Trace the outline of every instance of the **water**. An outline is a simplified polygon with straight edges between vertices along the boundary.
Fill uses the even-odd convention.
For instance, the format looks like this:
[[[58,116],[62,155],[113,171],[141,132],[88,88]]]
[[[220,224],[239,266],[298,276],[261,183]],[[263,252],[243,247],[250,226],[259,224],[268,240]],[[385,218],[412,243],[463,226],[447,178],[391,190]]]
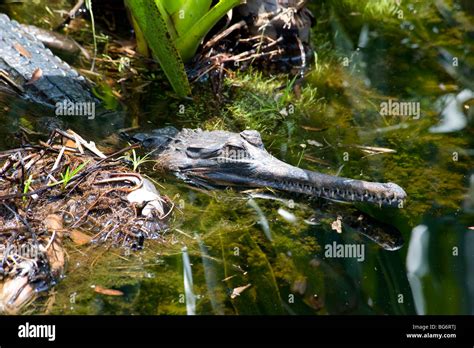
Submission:
[[[305,168],[348,177],[395,182],[405,189],[409,198],[403,209],[382,210],[371,207],[312,202],[306,199],[280,196],[276,201],[262,198],[264,191],[249,200],[249,195],[228,191],[203,192],[159,173],[152,174],[163,186],[160,190],[178,204],[165,242],[148,242],[144,251],[126,254],[121,250],[105,250],[101,248],[78,248],[68,243],[70,259],[66,276],[55,289],[56,294],[49,313],[73,314],[321,314],[474,314],[474,280],[474,196],[472,102],[474,69],[473,52],[474,35],[472,7],[466,2],[437,1],[435,5],[415,2],[387,11],[382,1],[363,10],[351,1],[326,3],[312,6],[318,20],[313,38],[317,56],[299,93],[286,93],[287,80],[258,77],[256,72],[238,75],[223,88],[224,101],[219,103],[207,88],[195,87],[195,101],[182,103],[169,95],[160,80],[153,80],[144,93],[131,96],[125,103],[125,110],[106,128],[103,121],[76,121],[78,130],[87,129],[85,136],[110,144],[104,138],[117,129],[137,125],[150,129],[168,125],[239,131],[246,128],[259,129],[269,152],[286,162]],[[399,231],[405,242],[397,251],[387,251],[357,231],[344,227],[340,234],[330,227],[340,218],[343,223],[357,218],[359,211],[374,219],[365,226],[371,231],[394,229]],[[35,110],[22,103],[3,97],[0,107],[8,106],[10,111],[0,116],[3,123],[1,148],[8,148],[18,124],[34,126]],[[325,257],[334,245],[363,245],[362,258]],[[122,297],[113,298],[93,293],[92,285],[120,289],[126,294]],[[396,114],[395,105],[407,107],[405,115]],[[31,312],[41,312],[44,308],[38,304]]]

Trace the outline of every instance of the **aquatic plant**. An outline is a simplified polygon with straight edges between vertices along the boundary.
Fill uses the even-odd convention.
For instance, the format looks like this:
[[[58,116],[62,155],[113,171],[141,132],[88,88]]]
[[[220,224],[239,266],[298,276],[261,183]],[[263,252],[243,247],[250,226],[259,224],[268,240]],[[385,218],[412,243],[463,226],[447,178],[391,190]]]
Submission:
[[[26,181],[25,181],[23,189],[23,194],[24,196],[22,198],[25,203],[27,199],[26,197],[26,194],[30,191],[32,182],[33,182],[32,175],[30,175]]]
[[[65,189],[71,180],[86,166],[89,161],[82,163],[75,168],[76,169],[71,170],[69,166],[67,167],[65,172],[64,173],[60,173],[61,179],[57,184],[62,184],[64,189]]]
[[[97,54],[97,38],[96,33],[95,20],[93,11],[92,6],[92,1],[90,0],[86,0],[85,3],[86,7],[90,14],[92,30],[93,37],[94,53],[91,69],[91,71],[93,71],[95,67],[95,62]]]
[[[151,151],[143,156],[138,156],[134,148],[133,150],[132,148],[131,155],[128,153],[120,158],[126,161],[131,163],[133,167],[133,171],[137,171],[138,168],[143,164],[147,162],[153,162],[152,158],[151,160],[149,156],[153,153]]]
[[[126,5],[130,9],[137,34],[138,47],[143,51],[149,47],[153,56],[160,64],[175,92],[183,98],[191,93],[183,62],[189,61],[195,54],[203,38],[222,17],[230,10],[241,3],[241,0],[223,0],[211,7],[211,0],[181,0],[177,1],[163,0],[127,0]]]

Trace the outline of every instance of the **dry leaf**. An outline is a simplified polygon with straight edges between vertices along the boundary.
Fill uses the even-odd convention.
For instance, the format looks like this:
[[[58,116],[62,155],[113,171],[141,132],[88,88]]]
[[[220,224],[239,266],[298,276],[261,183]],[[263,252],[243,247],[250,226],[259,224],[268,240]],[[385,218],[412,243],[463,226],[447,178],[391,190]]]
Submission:
[[[318,132],[326,130],[328,128],[319,128],[307,126],[302,126],[300,127],[304,129],[304,130]]]
[[[27,83],[26,81],[26,85],[32,84],[37,81],[43,76],[43,72],[40,68],[36,68],[33,73],[31,78]]]
[[[64,145],[65,147],[73,149],[78,149],[78,145],[75,141],[71,139],[67,139]]]
[[[65,252],[62,246],[61,238],[59,234],[56,234],[53,241],[46,252],[47,258],[50,264],[50,270],[54,277],[59,278],[63,274],[65,263]]]
[[[228,281],[229,280],[235,277],[236,277],[236,275],[232,275],[232,276],[227,277],[223,279],[222,278],[222,282]]]
[[[13,315],[14,314],[18,314],[21,309],[22,308],[33,301],[37,297],[37,293],[32,285],[28,281],[28,276],[20,276],[13,278],[9,278],[0,283],[0,313]]]
[[[32,56],[30,52],[28,50],[18,43],[16,43],[13,45],[16,50],[24,57],[29,59],[33,57]]]
[[[81,246],[89,243],[92,239],[92,237],[84,233],[77,230],[72,230],[70,234],[70,237],[75,244]]]
[[[47,258],[50,264],[51,273],[58,278],[63,274],[65,263],[65,252],[62,245],[62,238],[63,220],[59,215],[55,214],[50,214],[45,219],[44,223],[48,230],[53,231],[51,238],[48,243],[46,252]]]
[[[111,289],[104,288],[100,286],[95,286],[94,291],[97,293],[108,296],[123,296],[124,294],[123,292],[119,290]]]
[[[55,214],[51,214],[47,216],[44,221],[44,224],[48,230],[52,231],[56,231],[64,229],[63,228],[62,218],[59,215]]]
[[[342,233],[342,217],[338,216],[336,220],[333,222],[332,222],[331,226],[332,230],[334,230],[338,233]]]
[[[233,299],[237,298],[236,297],[241,295],[241,293],[250,287],[251,287],[251,284],[247,284],[247,285],[235,288],[233,290],[232,294],[229,296]]]

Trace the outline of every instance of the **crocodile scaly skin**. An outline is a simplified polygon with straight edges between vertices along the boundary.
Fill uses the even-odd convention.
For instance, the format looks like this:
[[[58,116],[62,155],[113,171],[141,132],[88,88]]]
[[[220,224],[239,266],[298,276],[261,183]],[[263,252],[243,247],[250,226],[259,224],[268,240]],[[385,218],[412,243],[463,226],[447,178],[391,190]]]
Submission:
[[[89,102],[96,101],[91,93],[89,84],[84,77],[54,54],[32,35],[23,30],[19,23],[14,20],[10,20],[6,15],[0,13],[0,71],[7,75],[9,80],[15,82],[23,91],[20,95],[28,100],[51,106],[66,100],[73,102]],[[41,77],[35,81],[31,81],[33,74],[37,69],[41,69]],[[0,85],[2,82],[2,77],[0,77]],[[7,87],[8,83],[3,82]]]

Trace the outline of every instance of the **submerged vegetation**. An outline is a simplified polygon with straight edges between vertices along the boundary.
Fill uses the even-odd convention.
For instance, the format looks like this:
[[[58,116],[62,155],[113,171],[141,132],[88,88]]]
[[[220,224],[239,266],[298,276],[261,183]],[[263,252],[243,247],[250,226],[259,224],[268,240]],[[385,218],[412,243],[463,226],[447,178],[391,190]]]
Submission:
[[[388,212],[357,205],[358,210],[379,221],[388,221],[401,232],[407,245],[399,251],[387,252],[348,224],[354,211],[340,204],[313,202],[299,197],[269,197],[268,189],[241,193],[230,191],[204,191],[192,188],[156,171],[149,158],[133,149],[125,159],[134,169],[152,176],[176,205],[163,241],[151,241],[141,252],[127,252],[121,249],[105,250],[65,240],[71,263],[66,277],[56,288],[55,302],[38,302],[28,309],[33,313],[47,312],[57,314],[187,314],[184,282],[182,248],[186,246],[191,265],[197,314],[293,314],[374,313],[405,314],[472,313],[472,290],[466,285],[472,269],[466,246],[468,226],[472,226],[472,199],[468,192],[472,170],[472,100],[461,105],[468,126],[459,132],[435,133],[429,129],[439,123],[444,97],[472,87],[472,17],[459,1],[361,1],[313,1],[308,4],[316,18],[311,37],[314,52],[304,76],[265,70],[259,66],[221,70],[222,82],[217,90],[213,73],[190,83],[183,69],[210,27],[195,22],[195,16],[185,16],[186,22],[179,21],[179,10],[196,1],[148,1],[157,8],[155,12],[135,10],[147,1],[127,1],[134,14],[140,51],[149,45],[159,67],[140,56],[126,43],[112,39],[103,28],[99,6],[94,7],[97,30],[97,66],[89,75],[111,99],[120,98],[128,114],[121,119],[101,119],[83,126],[101,146],[116,145],[113,139],[102,137],[107,123],[107,134],[126,127],[158,128],[168,126],[239,131],[253,129],[260,131],[267,149],[278,158],[303,168],[348,177],[400,183],[410,197],[404,209]],[[418,120],[411,115],[380,116],[380,104],[389,100],[418,102],[422,111]],[[333,243],[365,245],[365,261],[325,257],[325,247]],[[5,129],[4,147],[13,140],[12,129],[18,124],[36,131],[36,119],[27,115],[31,110],[11,107],[10,117],[22,116]],[[90,21],[78,18],[65,30],[92,51]],[[415,272],[407,254],[409,248],[418,253],[430,270],[426,273]],[[418,249],[409,241],[416,227],[429,231],[429,241]],[[55,28],[55,8],[49,8],[36,23]],[[71,180],[58,177],[64,186],[93,164],[89,163],[75,173],[66,165],[61,172]],[[20,206],[30,201],[25,196],[36,188],[34,181],[26,174]],[[35,18],[36,10],[27,15],[23,6],[9,7],[17,19]],[[124,292],[123,296],[111,297],[92,290],[95,285]],[[193,100],[175,99],[168,91],[167,80],[178,95],[193,95]],[[204,1],[195,14],[211,10],[210,2]],[[197,25],[203,25],[196,36],[184,35]],[[342,222],[342,233],[337,232],[337,220]],[[414,276],[422,287],[412,286]],[[39,7],[54,6],[40,1]],[[453,256],[455,246],[461,253]],[[454,57],[460,64],[453,68]],[[162,36],[154,36],[158,27]],[[83,62],[86,71],[91,62]],[[368,226],[376,231],[377,223]]]
[[[65,240],[70,239],[77,246],[105,244],[120,246],[126,250],[143,248],[144,239],[158,239],[167,230],[166,219],[172,208],[167,200],[159,195],[152,184],[137,173],[129,173],[113,154],[106,156],[91,143],[86,142],[75,133],[56,130],[42,147],[25,144],[21,148],[0,152],[0,246],[0,268],[1,272],[0,295],[0,313],[18,313],[29,303],[59,282],[65,273],[67,251],[63,247]],[[69,163],[83,162],[71,170]],[[17,187],[23,187],[22,194]]]

